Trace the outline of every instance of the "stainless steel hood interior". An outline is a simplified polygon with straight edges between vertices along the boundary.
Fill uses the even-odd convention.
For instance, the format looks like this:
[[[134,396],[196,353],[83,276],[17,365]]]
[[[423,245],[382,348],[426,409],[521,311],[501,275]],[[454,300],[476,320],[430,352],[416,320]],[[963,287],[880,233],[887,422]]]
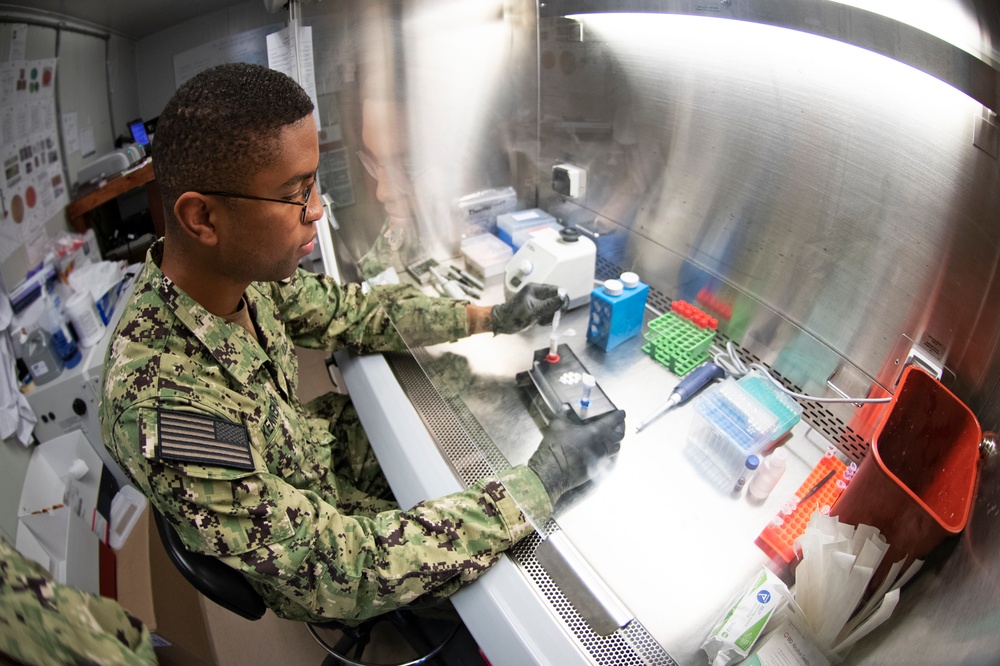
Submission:
[[[567,201],[540,188],[542,201],[581,221],[593,213],[649,239],[669,253],[695,264],[816,338],[789,352],[788,340],[749,350],[771,362],[779,350],[809,357],[829,346],[841,359],[829,358],[829,373],[806,376],[792,371],[791,382],[812,388],[830,383],[852,395],[869,390],[870,379],[889,392],[912,347],[919,347],[945,366],[944,379],[977,410],[990,410],[996,382],[996,322],[987,306],[996,287],[997,237],[986,229],[996,202],[994,179],[998,135],[995,112],[1000,72],[994,68],[990,21],[980,20],[977,55],[922,30],[865,10],[834,2],[556,2],[541,5],[541,162],[579,161],[599,188],[582,201]],[[735,232],[754,241],[728,250],[724,261],[699,240]],[[601,155],[641,156],[643,176],[614,165],[602,174]],[[631,190],[644,200],[622,219],[621,194]],[[815,281],[811,288],[781,283],[783,273]],[[778,292],[791,290],[805,305],[782,304]],[[823,309],[837,321],[824,324],[806,311]],[[936,310],[924,301],[943,291],[950,294]],[[647,259],[655,273],[672,259]],[[791,188],[808,189],[815,197],[791,196]],[[870,307],[863,327],[852,317]],[[809,251],[820,239],[826,247],[816,256]],[[961,297],[947,286],[965,284]],[[841,292],[832,309],[829,292]],[[662,200],[652,206],[650,187]],[[824,252],[838,259],[823,263]],[[940,268],[923,273],[935,261]]]
[[[457,197],[493,187],[513,186],[521,208],[538,206],[597,237],[601,277],[632,269],[654,288],[659,305],[675,298],[727,306],[721,332],[749,357],[774,367],[788,383],[818,396],[888,394],[907,359],[917,354],[942,367],[943,382],[974,410],[985,429],[1000,428],[1000,173],[996,111],[1000,106],[997,7],[991,2],[923,2],[924,6],[956,7],[973,20],[969,37],[954,37],[832,0],[544,0],[413,0],[363,3],[333,2],[306,6],[305,22],[338,38],[316,43],[320,106],[336,104],[344,139],[330,150],[358,151],[363,83],[389,63],[391,95],[400,106],[409,163],[416,166],[415,218],[428,252],[440,260],[453,256],[462,231],[451,217]],[[985,466],[972,521],[948,558],[934,564],[904,596],[907,607],[852,655],[852,664],[985,663],[996,654],[997,562],[1000,550],[994,522],[1000,486],[995,457]],[[354,201],[337,211],[345,260],[362,258],[386,220],[369,177],[348,158]],[[803,420],[854,457],[864,456],[878,412],[848,405],[807,405]],[[551,167],[566,162],[588,170],[586,195],[573,200],[551,190]]]

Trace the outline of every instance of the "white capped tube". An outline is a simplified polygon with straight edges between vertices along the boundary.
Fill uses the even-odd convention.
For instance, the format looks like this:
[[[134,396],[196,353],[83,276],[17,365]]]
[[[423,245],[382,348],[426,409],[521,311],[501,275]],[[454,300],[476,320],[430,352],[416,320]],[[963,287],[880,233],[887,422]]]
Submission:
[[[596,386],[596,381],[594,377],[588,373],[583,375],[581,380],[582,384],[582,394],[580,400],[580,405],[585,408],[589,407],[591,402],[591,392],[594,386]]]

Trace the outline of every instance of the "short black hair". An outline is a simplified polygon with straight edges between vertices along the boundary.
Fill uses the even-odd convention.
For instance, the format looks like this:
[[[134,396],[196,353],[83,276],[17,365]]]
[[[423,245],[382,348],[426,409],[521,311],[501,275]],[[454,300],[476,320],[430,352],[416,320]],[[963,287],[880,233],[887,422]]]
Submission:
[[[246,187],[251,178],[268,164],[278,146],[279,134],[282,129],[301,120],[313,112],[313,103],[299,84],[285,74],[262,66],[244,63],[228,63],[202,71],[186,82],[175,92],[159,117],[154,140],[153,170],[161,191],[167,219],[172,221],[174,204],[180,195],[189,191],[225,190],[239,191]]]

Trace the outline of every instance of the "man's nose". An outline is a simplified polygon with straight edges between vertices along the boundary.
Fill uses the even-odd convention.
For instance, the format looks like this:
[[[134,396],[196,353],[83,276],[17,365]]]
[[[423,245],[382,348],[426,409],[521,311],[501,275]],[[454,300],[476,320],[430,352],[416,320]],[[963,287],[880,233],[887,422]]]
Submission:
[[[312,191],[307,204],[305,223],[310,224],[320,219],[323,215],[323,204],[321,194],[317,191]]]
[[[376,198],[383,204],[399,199],[403,194],[402,190],[392,182],[392,180],[385,175],[384,171],[380,169],[379,177],[376,182]]]

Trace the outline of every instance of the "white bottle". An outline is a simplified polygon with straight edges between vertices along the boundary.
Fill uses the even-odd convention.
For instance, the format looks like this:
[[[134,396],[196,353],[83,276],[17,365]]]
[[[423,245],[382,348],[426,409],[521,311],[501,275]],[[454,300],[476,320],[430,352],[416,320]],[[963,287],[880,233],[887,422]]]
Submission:
[[[758,500],[766,499],[784,473],[788,454],[784,447],[779,447],[766,457],[748,486],[747,491],[749,495]]]
[[[98,343],[104,336],[106,328],[89,293],[77,292],[66,301],[65,310],[78,337],[79,346],[85,348],[91,347]]]

